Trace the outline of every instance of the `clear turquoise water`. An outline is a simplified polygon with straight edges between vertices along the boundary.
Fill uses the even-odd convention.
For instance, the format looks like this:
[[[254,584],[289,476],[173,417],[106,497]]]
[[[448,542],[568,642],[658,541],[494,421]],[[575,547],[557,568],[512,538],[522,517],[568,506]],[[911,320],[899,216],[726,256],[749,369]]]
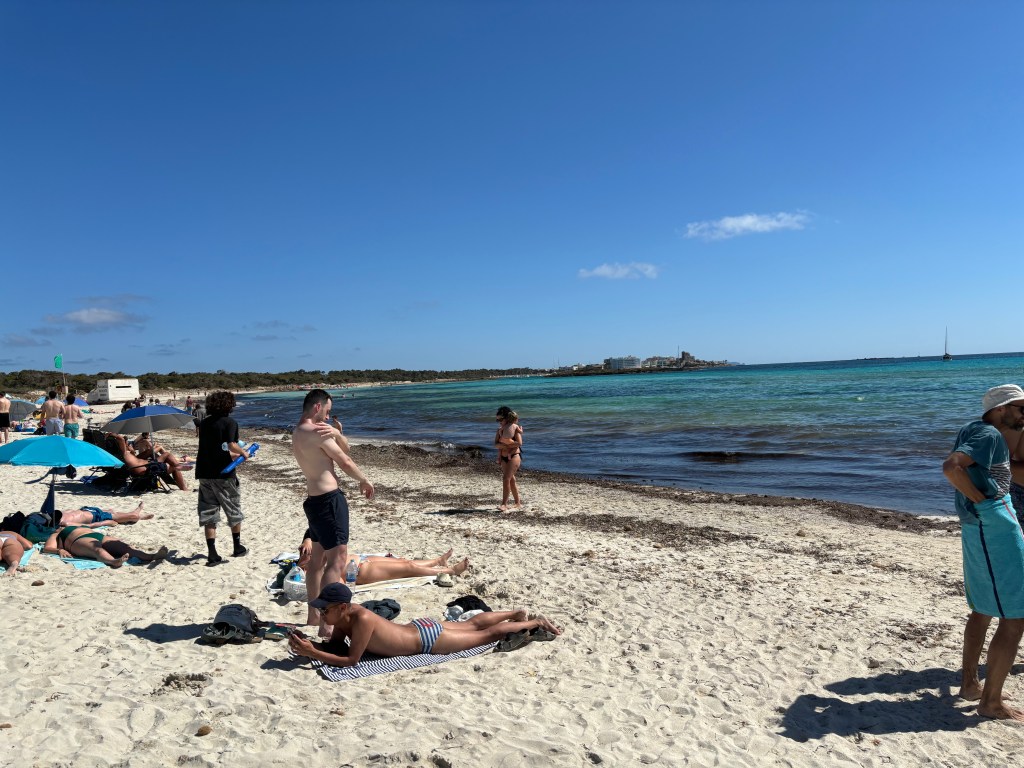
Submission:
[[[847,361],[724,368],[698,372],[564,378],[525,378],[350,390],[337,393],[334,407],[350,435],[440,445],[478,445],[490,449],[497,406],[508,405],[518,412],[524,429],[524,466],[589,476],[712,490],[843,500],[882,508],[932,514],[952,514],[952,494],[940,471],[958,428],[979,415],[981,394],[993,385],[1024,380],[1024,354],[962,357],[950,362],[929,358]],[[297,421],[304,392],[242,397],[236,416],[243,426],[292,426]]]

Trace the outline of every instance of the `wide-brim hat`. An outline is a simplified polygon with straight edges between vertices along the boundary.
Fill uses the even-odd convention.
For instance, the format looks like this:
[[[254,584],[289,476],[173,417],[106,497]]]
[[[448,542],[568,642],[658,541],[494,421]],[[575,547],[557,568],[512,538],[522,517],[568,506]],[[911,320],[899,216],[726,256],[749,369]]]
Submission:
[[[983,397],[983,413],[987,413],[991,410],[1019,400],[1024,401],[1024,389],[1017,385],[1013,384],[1005,384],[993,388],[987,391]]]

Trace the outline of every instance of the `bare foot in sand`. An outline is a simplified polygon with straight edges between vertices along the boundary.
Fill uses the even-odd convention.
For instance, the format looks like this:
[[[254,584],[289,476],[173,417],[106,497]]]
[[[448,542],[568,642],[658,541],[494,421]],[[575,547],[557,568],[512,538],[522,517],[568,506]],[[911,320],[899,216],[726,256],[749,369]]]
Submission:
[[[981,699],[982,691],[982,685],[976,677],[973,681],[963,681],[958,696],[963,699],[969,701],[977,701]]]
[[[169,552],[168,548],[165,546],[161,546],[159,550],[152,556],[152,561],[157,561],[166,558]]]
[[[120,557],[114,559],[106,563],[110,568],[120,568],[128,560],[129,556],[128,554],[125,554]]]
[[[542,614],[538,614],[533,618],[537,621],[540,628],[548,631],[556,635],[560,635],[563,631],[556,626]]]
[[[8,566],[6,570],[3,575],[7,577],[14,578],[18,570],[16,566]]]
[[[453,549],[449,549],[449,550],[440,556],[435,560],[435,565],[442,566],[446,566],[449,559],[453,553]]]
[[[470,563],[468,557],[462,561],[453,566],[447,571],[453,575],[460,575],[470,568]]]
[[[1024,723],[1024,711],[1007,706],[1005,702],[1000,701],[994,705],[985,705],[979,704],[977,711],[980,716],[998,719],[1006,719],[1018,722]]]
[[[151,519],[155,516],[151,513],[143,513],[144,502],[140,502],[136,509],[132,512],[139,515],[139,520],[146,520]]]

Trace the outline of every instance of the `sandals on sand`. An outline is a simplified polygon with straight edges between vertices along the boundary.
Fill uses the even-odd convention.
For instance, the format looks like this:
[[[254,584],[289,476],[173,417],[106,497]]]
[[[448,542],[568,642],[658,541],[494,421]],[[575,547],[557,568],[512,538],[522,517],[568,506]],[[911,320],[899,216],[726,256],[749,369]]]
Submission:
[[[495,648],[495,652],[509,652],[518,649],[531,642],[538,641],[552,641],[558,636],[553,633],[540,627],[537,627],[530,630],[523,630],[505,635],[503,639],[498,642]]]
[[[506,634],[497,644],[495,648],[495,652],[509,652],[517,649],[527,644],[531,641],[529,630],[522,630],[517,632]]]
[[[454,587],[454,581],[451,575],[446,573],[443,573],[436,576],[435,581],[435,585],[442,587]]]

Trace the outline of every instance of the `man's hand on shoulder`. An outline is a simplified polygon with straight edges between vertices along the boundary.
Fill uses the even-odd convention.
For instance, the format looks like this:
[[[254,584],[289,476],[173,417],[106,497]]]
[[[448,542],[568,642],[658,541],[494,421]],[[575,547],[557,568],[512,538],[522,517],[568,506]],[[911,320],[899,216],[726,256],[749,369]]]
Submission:
[[[329,424],[325,422],[313,424],[313,428],[317,434],[324,438],[329,438],[333,439],[338,436],[340,436],[340,431],[337,430]]]

